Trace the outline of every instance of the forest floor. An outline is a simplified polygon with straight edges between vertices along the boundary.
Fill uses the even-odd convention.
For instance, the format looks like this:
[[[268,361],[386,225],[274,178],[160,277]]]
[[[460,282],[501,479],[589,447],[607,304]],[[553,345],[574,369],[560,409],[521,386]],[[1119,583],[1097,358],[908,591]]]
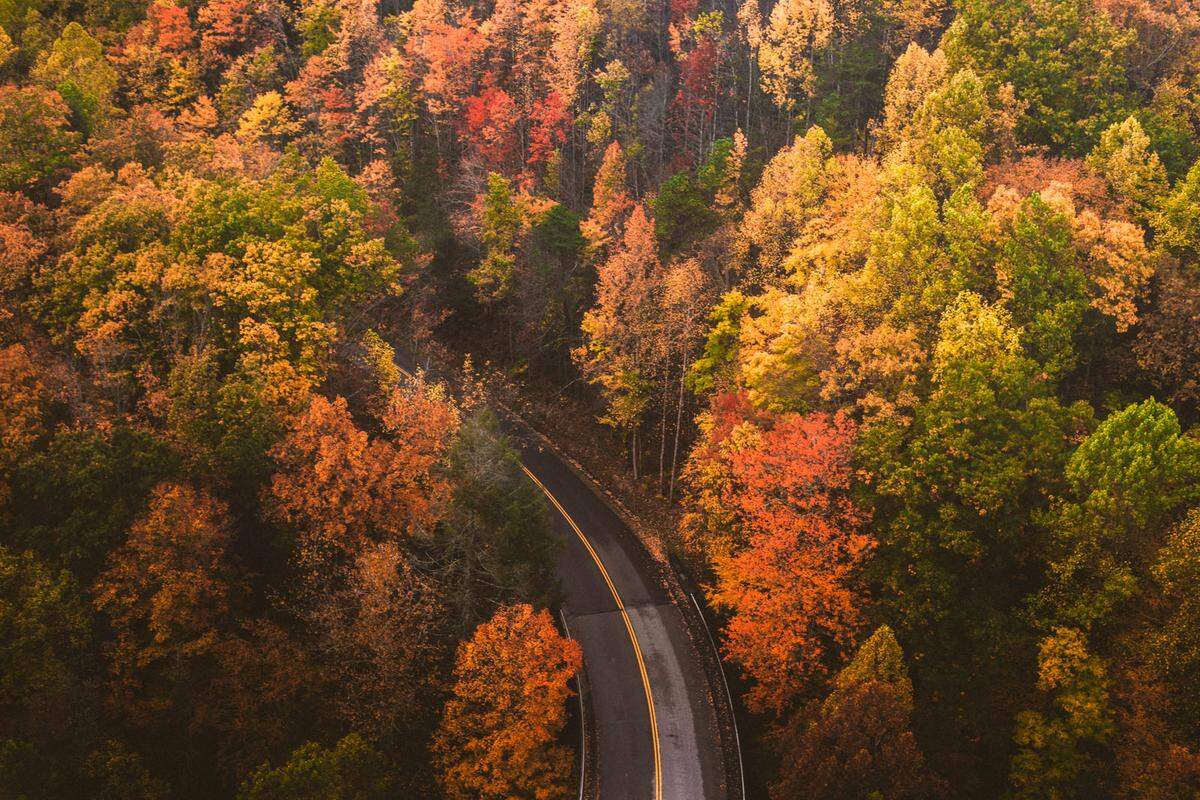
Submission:
[[[599,422],[597,408],[584,399],[545,383],[513,380],[493,375],[487,378],[488,391],[520,414],[529,424],[549,439],[564,456],[595,485],[602,487],[607,500],[615,506],[653,557],[663,563],[679,555],[674,538],[681,510],[658,491],[658,474],[656,470],[635,480],[630,469],[628,445],[620,434]]]

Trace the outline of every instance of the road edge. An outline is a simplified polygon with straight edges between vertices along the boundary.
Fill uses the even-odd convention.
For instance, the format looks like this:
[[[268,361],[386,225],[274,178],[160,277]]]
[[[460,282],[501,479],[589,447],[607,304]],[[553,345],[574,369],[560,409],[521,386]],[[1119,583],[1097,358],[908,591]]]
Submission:
[[[548,435],[493,394],[489,398],[489,404],[531,433],[567,467],[622,523],[621,535],[634,545],[633,552],[664,589],[681,616],[693,651],[702,666],[709,701],[717,721],[718,737],[721,746],[726,795],[730,800],[745,800],[745,788],[742,779],[742,756],[732,699],[728,693],[723,667],[715,641],[697,606],[688,601],[692,595],[685,587],[677,569],[671,561],[655,558],[635,530],[640,526],[638,520],[620,501],[596,481],[584,466],[566,452]]]

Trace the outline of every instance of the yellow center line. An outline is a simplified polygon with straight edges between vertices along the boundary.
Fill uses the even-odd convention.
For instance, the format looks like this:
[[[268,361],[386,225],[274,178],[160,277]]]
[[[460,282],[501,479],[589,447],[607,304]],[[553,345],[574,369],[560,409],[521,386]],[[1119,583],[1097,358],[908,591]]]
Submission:
[[[598,554],[589,540],[558,500],[532,472],[522,464],[523,471],[541,490],[568,523],[590,554],[611,592],[622,617],[632,645],[640,673],[646,699],[650,725],[654,766],[654,800],[662,800],[662,772],[658,730],[651,688],[643,655],[630,618],[618,591]]]
[[[557,499],[547,488],[523,463],[521,469],[546,496],[568,523],[590,554],[609,588],[623,620],[635,654],[645,694],[650,725],[654,767],[654,800],[662,800],[662,774],[659,738],[656,716],[650,683],[643,655],[630,618],[626,610],[625,605],[616,587],[594,547],[575,521]],[[413,374],[398,364],[397,366],[401,373],[411,379]]]

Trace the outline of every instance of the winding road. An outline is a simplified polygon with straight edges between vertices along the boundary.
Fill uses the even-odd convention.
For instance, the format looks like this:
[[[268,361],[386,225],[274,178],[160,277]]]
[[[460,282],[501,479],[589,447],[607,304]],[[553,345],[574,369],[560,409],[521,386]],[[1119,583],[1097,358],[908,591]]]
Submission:
[[[501,424],[519,453],[526,475],[546,495],[555,529],[564,541],[555,565],[566,602],[562,611],[569,634],[581,644],[588,688],[587,711],[594,724],[596,745],[594,782],[597,800],[734,800],[726,790],[723,750],[706,677],[682,616],[638,552],[636,540],[612,509],[532,432],[506,414]],[[407,374],[411,359],[400,368]]]
[[[526,473],[548,498],[555,527],[564,540],[556,568],[565,594],[564,613],[571,635],[581,644],[588,686],[588,712],[595,720],[598,795],[601,800],[727,800],[721,744],[705,676],[681,615],[634,549],[637,545],[619,517],[550,450],[541,446],[533,435],[513,423],[504,426],[519,451]]]

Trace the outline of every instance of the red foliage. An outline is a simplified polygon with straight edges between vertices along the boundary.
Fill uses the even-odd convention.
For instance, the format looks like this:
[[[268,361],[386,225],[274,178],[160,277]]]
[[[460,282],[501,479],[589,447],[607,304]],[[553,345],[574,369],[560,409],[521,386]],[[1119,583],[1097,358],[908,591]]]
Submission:
[[[468,98],[465,103],[463,122],[463,134],[471,148],[481,156],[489,168],[509,172],[517,157],[519,148],[518,127],[520,120],[517,105],[506,91],[500,88],[492,86],[485,89],[478,95]]]
[[[566,140],[566,134],[573,119],[565,99],[556,91],[551,90],[541,103],[536,103],[530,115],[532,125],[529,135],[529,150],[527,163],[530,168],[535,168],[545,163]]]

